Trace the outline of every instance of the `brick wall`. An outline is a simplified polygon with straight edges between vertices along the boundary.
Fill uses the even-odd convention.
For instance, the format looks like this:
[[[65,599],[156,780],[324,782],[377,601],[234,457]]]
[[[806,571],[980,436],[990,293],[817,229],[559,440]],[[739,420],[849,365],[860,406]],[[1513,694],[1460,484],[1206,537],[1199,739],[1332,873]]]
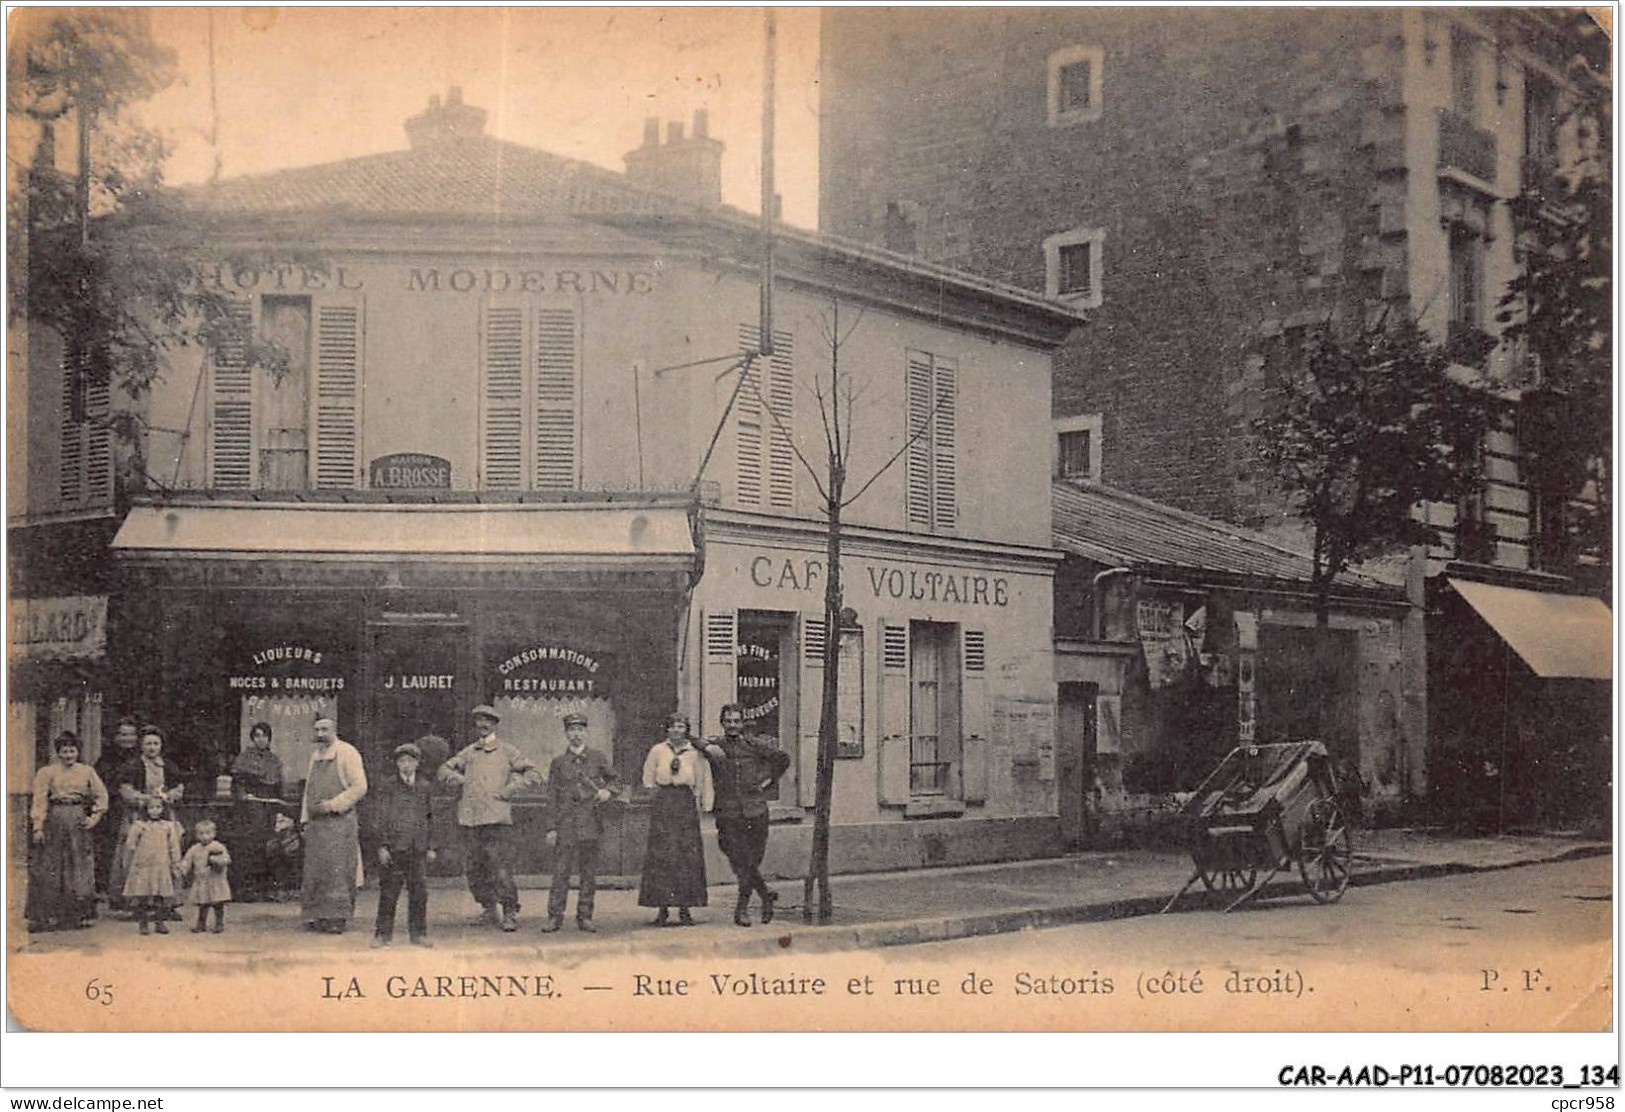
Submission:
[[[1091,9],[978,12],[831,9],[824,19],[825,81],[821,220],[828,231],[880,242],[887,203],[896,204],[916,223],[919,252],[1039,291],[1044,288],[1043,240],[1080,225],[1105,229],[1103,304],[1056,360],[1055,413],[1104,413],[1104,480],[1196,512],[1259,523],[1279,514],[1243,434],[1262,385],[1260,348],[1271,333],[1330,304],[1406,288],[1389,270],[1404,263],[1402,221],[1397,252],[1374,231],[1382,217],[1381,145],[1399,100],[1386,75],[1398,72],[1397,23],[1381,12],[1164,9],[1157,12]],[[1069,44],[1103,49],[1101,117],[1052,129],[1046,114],[1047,58]],[[968,260],[945,245],[940,228],[968,234]]]

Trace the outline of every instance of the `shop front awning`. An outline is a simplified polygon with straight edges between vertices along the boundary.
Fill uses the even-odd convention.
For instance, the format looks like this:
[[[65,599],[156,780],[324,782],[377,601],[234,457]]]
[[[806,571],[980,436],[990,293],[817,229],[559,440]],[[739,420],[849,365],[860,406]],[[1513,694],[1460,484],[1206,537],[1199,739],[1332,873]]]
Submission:
[[[1607,606],[1596,598],[1548,593],[1449,578],[1449,584],[1538,676],[1550,678],[1612,679],[1612,616]]]
[[[494,562],[568,570],[687,570],[693,567],[694,547],[686,507],[669,505],[510,504],[404,505],[213,503],[133,507],[112,543],[121,559],[146,561],[199,560],[359,562]]]

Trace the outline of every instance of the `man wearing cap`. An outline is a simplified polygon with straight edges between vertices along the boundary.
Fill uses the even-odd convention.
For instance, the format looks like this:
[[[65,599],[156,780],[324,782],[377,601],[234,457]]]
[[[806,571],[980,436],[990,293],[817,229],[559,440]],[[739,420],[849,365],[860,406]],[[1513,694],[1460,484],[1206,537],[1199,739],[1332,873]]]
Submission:
[[[373,943],[375,948],[391,944],[396,910],[403,885],[407,888],[409,938],[412,945],[427,947],[433,945],[427,938],[426,916],[428,895],[425,863],[435,858],[432,840],[432,787],[426,778],[418,775],[421,751],[415,743],[407,742],[394,749],[396,775],[385,778],[370,798],[371,840],[377,845],[376,855],[380,870],[379,897]]]
[[[545,932],[555,932],[562,927],[572,871],[580,877],[576,915],[578,929],[588,932],[597,931],[592,922],[596,884],[596,866],[602,830],[600,806],[611,799],[618,779],[605,754],[587,748],[588,719],[584,714],[572,712],[563,718],[567,750],[553,759],[549,767],[550,827],[546,840],[556,847]]]
[[[483,703],[472,710],[476,740],[444,763],[438,778],[462,788],[457,810],[457,823],[464,831],[467,848],[467,877],[471,893],[482,908],[482,922],[500,922],[503,931],[516,931],[519,899],[512,871],[512,796],[523,784],[540,785],[543,778],[533,762],[495,735],[500,717],[493,707]]]

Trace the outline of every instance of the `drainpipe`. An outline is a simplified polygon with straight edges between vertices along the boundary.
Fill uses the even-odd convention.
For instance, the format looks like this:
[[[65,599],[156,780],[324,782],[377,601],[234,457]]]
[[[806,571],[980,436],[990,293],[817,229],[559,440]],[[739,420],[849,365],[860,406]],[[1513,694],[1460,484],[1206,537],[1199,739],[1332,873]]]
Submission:
[[[1105,617],[1103,612],[1101,591],[1103,582],[1109,578],[1132,573],[1132,569],[1124,565],[1104,570],[1094,575],[1091,582],[1091,598],[1095,640],[1104,640],[1105,626]]]

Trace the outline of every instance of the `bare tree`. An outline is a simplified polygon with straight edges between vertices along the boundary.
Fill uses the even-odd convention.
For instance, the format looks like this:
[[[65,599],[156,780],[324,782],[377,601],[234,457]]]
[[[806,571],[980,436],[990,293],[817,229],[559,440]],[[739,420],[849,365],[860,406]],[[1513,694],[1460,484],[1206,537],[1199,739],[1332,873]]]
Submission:
[[[844,607],[842,567],[843,512],[863,497],[931,429],[947,396],[936,394],[929,409],[907,429],[903,444],[860,482],[851,473],[858,405],[871,382],[860,382],[842,365],[841,352],[864,319],[861,308],[849,324],[842,326],[842,307],[838,297],[817,320],[818,333],[829,352],[828,372],[816,371],[809,387],[816,404],[823,438],[824,464],[821,468],[806,454],[778,412],[760,394],[759,376],[752,375],[749,364],[741,371],[759,396],[760,405],[789,442],[799,463],[815,485],[827,526],[824,607],[823,681],[821,691],[812,846],[808,872],[804,882],[803,915],[806,920],[827,923],[834,914],[829,878],[829,844],[832,794],[839,721],[839,658]]]

